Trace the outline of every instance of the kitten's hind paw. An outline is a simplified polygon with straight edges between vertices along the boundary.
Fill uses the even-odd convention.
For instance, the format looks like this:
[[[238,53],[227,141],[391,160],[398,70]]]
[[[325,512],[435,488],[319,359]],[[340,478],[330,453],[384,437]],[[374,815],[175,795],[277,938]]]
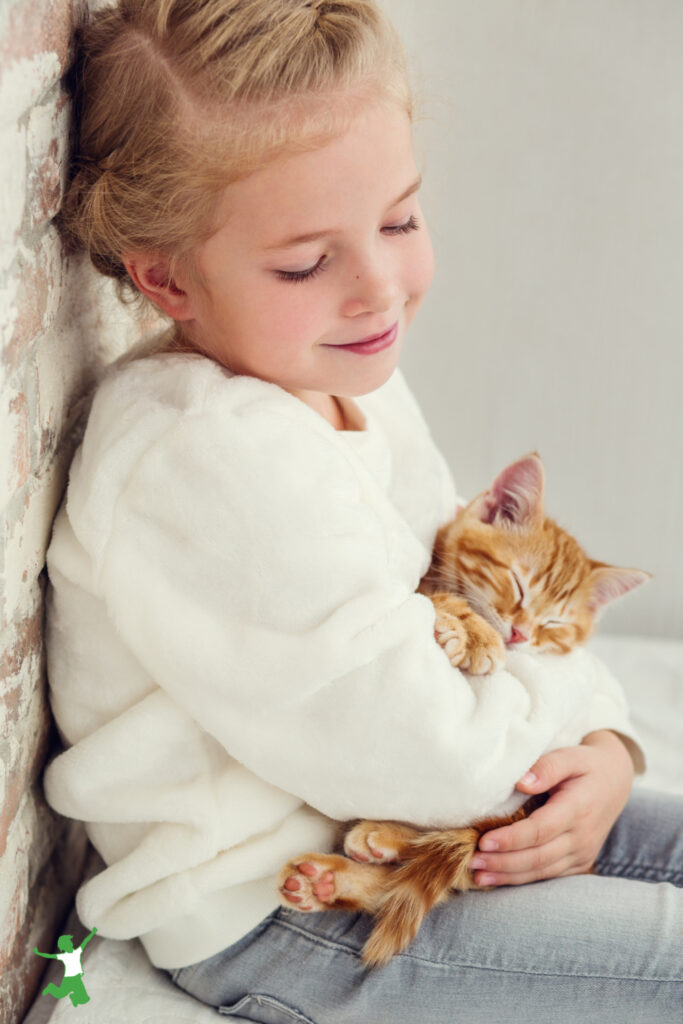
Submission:
[[[386,873],[393,869],[380,865],[360,864],[340,855],[313,853],[305,855],[287,863],[280,872],[278,883],[281,904],[290,909],[306,912],[323,911],[333,909],[350,911],[365,910],[372,913],[376,910],[383,894]]]
[[[420,834],[418,830],[402,824],[389,821],[374,821],[364,820],[359,822],[348,831],[344,837],[344,850],[347,856],[356,861],[374,864],[388,864],[400,861],[413,840]]]
[[[282,905],[306,912],[328,910],[335,900],[335,872],[345,859],[336,855],[308,854],[295,861],[288,862],[279,874],[278,885]]]

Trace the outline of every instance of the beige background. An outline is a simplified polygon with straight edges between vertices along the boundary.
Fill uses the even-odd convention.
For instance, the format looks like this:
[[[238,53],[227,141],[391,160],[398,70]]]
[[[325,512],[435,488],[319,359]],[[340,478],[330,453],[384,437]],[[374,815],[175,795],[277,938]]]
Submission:
[[[683,4],[676,0],[425,0],[385,0],[412,58],[428,118],[416,127],[425,176],[422,200],[437,255],[437,273],[431,292],[407,338],[402,364],[452,467],[462,495],[475,495],[509,461],[537,447],[547,468],[549,513],[574,532],[593,557],[650,570],[657,579],[609,611],[604,629],[683,637]]]

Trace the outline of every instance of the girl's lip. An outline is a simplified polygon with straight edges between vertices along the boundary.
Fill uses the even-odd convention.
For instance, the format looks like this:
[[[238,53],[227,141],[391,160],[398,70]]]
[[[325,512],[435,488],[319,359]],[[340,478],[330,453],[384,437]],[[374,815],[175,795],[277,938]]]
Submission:
[[[398,331],[398,320],[389,329],[381,334],[372,336],[361,341],[333,347],[340,348],[350,351],[368,354],[380,351],[390,346],[395,341]]]

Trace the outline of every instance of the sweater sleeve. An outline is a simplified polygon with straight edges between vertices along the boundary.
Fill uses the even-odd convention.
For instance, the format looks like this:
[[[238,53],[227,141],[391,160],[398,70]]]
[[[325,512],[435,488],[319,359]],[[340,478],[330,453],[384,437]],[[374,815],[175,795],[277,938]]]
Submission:
[[[388,541],[388,511],[367,498],[366,483],[333,444],[293,418],[208,403],[201,415],[182,415],[139,455],[114,505],[109,536],[96,567],[97,587],[123,641],[157,685],[248,769],[333,818],[371,817],[400,818],[431,825],[471,821],[506,799],[514,783],[558,735],[558,723],[574,722],[578,742],[585,707],[601,704],[590,725],[629,732],[625,711],[598,661],[580,651],[561,659],[517,656],[512,670],[473,680],[452,667],[433,637],[434,610],[429,599],[416,593],[415,565]]]

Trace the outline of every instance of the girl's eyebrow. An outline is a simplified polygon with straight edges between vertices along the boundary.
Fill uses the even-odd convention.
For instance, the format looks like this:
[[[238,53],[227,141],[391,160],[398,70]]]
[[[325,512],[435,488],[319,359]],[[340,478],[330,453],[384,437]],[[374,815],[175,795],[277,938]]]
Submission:
[[[335,234],[335,230],[323,230],[291,237],[286,239],[273,245],[265,247],[265,251],[286,249],[289,248]],[[388,209],[392,209],[419,189],[422,183],[422,176],[420,175],[399,197],[389,204]]]

